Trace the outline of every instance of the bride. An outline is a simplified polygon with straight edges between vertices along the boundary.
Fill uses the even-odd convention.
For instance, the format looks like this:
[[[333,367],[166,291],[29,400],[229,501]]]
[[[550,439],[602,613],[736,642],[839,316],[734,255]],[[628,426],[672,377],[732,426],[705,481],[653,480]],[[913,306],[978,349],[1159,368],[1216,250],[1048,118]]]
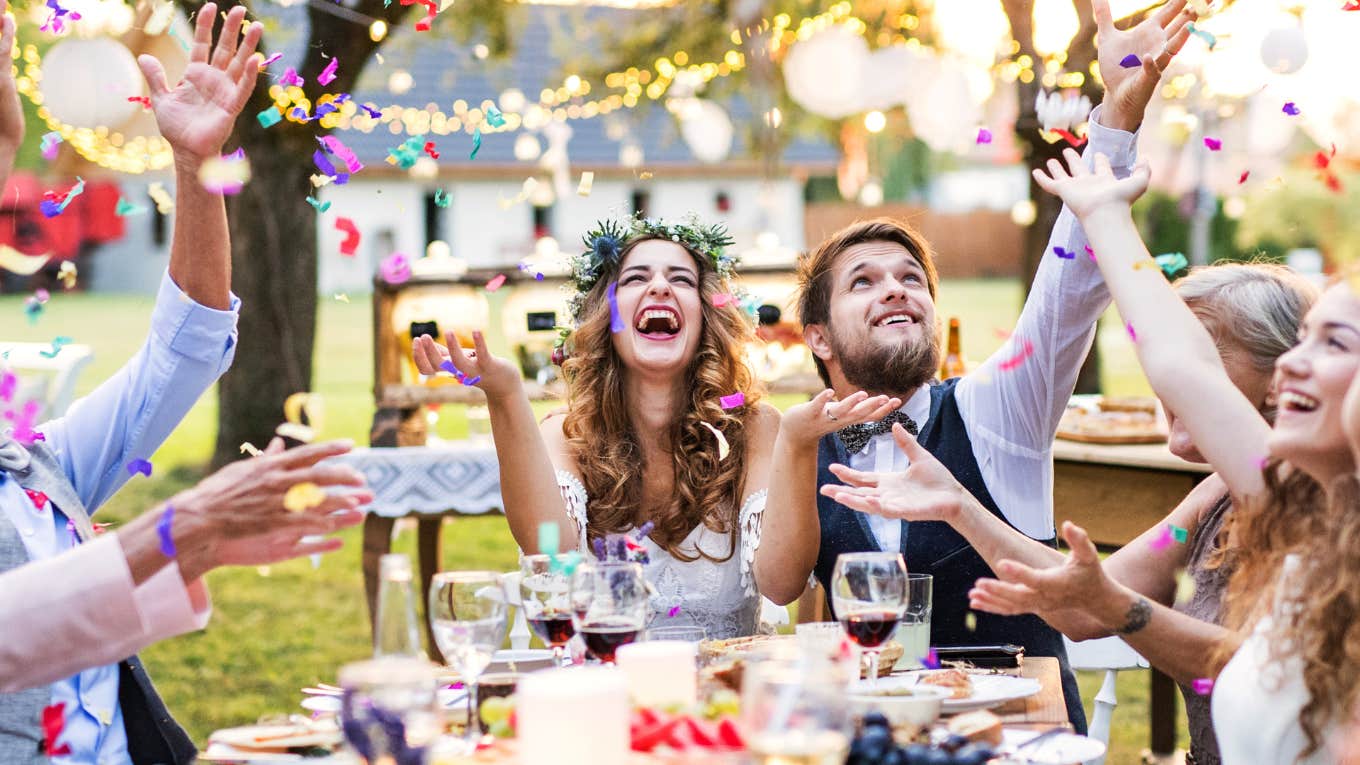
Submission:
[[[791,602],[802,591],[819,543],[818,529],[783,513],[782,486],[770,477],[781,420],[779,412],[760,398],[755,378],[744,360],[744,349],[753,336],[752,324],[731,294],[734,259],[723,251],[732,242],[720,226],[633,219],[622,223],[606,222],[585,236],[586,252],[573,260],[571,312],[575,328],[566,339],[567,411],[536,423],[516,365],[488,353],[482,333],[473,332],[474,350],[465,352],[449,332],[447,349],[426,335],[414,343],[415,362],[424,375],[453,370],[486,393],[500,468],[503,503],[512,534],[525,552],[536,551],[540,523],[554,523],[585,552],[606,536],[644,532],[645,574],[654,587],[651,626],[698,625],[714,640],[751,634],[757,629],[761,592],[781,603]],[[857,394],[835,403],[828,391],[796,408],[795,422],[835,422],[838,426],[880,418],[894,407],[890,399]]]

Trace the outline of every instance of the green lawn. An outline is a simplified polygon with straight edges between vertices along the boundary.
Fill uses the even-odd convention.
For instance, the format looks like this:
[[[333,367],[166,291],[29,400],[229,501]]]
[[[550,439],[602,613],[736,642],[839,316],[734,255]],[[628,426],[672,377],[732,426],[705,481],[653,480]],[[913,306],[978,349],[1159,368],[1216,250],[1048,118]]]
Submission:
[[[215,728],[252,721],[262,715],[296,710],[302,686],[334,679],[338,665],[368,655],[370,648],[359,561],[359,533],[350,530],[343,550],[324,559],[317,570],[305,561],[275,566],[267,571],[248,569],[218,570],[209,576],[216,605],[212,622],[205,631],[163,642],[143,655],[172,711],[200,743]],[[47,343],[61,334],[93,346],[97,356],[80,381],[83,393],[114,372],[143,341],[151,307],[150,298],[89,295],[56,295],[34,326],[23,319],[22,296],[0,296],[0,314],[13,316],[5,340]],[[315,390],[326,399],[325,437],[348,437],[364,442],[372,413],[370,304],[364,296],[351,296],[351,304],[323,301],[319,315]],[[203,398],[153,459],[155,476],[131,481],[100,512],[102,520],[124,520],[195,481],[211,452],[215,430],[216,398],[211,393]],[[1020,287],[1008,281],[953,281],[941,287],[940,316],[961,316],[966,357],[978,361],[999,346],[1019,310]],[[445,567],[513,569],[516,549],[501,517],[459,519],[445,526]],[[1147,676],[1127,673],[1120,683],[1120,704],[1114,722],[1111,763],[1134,763],[1147,743]],[[1113,314],[1105,319],[1100,341],[1105,352],[1105,387],[1110,393],[1147,393],[1120,321]],[[457,438],[466,431],[460,407],[446,407],[435,429],[442,437]],[[1101,678],[1081,678],[1088,709]],[[405,530],[396,541],[395,550],[413,552],[413,534]],[[795,400],[784,396],[775,405],[787,406]]]

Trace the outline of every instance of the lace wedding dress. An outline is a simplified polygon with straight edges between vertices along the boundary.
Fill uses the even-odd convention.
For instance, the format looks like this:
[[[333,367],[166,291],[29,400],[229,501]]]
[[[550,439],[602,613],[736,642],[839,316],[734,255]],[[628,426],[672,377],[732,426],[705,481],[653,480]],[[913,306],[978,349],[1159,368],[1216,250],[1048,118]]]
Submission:
[[[737,552],[721,562],[702,557],[690,562],[677,560],[649,539],[643,539],[651,561],[644,567],[645,575],[656,591],[651,600],[651,620],[647,627],[696,625],[705,629],[708,639],[723,639],[754,634],[757,630],[761,609],[761,597],[757,591],[752,568],[755,552],[759,544],[760,518],[765,506],[767,492],[762,490],[747,496],[738,514]],[[558,470],[556,476],[568,513],[578,530],[580,550],[589,550],[586,536],[588,496],[582,482],[570,472]],[[680,545],[688,555],[698,550],[720,559],[728,556],[729,535],[716,533],[701,524]]]

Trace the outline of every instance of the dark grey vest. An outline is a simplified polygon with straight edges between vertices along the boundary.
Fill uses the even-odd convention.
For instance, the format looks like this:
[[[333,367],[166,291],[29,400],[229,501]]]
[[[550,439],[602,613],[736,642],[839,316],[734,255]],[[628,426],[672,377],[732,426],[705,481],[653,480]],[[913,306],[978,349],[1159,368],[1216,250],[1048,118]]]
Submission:
[[[119,702],[126,731],[129,755],[135,765],[189,765],[197,751],[187,734],[170,716],[140,661],[134,655],[119,664]],[[43,753],[42,710],[52,701],[50,688],[46,686],[0,696],[0,763],[19,765],[47,763]],[[9,474],[6,480],[16,480],[21,487],[45,493],[55,509],[59,509],[74,525],[81,542],[93,537],[92,524],[83,504],[52,453],[42,442],[36,442],[28,449],[32,460],[27,468]],[[0,571],[7,571],[29,562],[29,557],[16,529],[4,513],[0,513]]]

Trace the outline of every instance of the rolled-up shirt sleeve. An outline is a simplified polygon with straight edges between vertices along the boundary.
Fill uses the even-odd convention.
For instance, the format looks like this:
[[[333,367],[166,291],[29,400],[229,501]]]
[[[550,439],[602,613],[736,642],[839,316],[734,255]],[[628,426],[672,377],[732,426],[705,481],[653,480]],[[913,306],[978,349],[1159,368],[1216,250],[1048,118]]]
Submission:
[[[163,275],[146,342],[120,370],[85,397],[75,402],[65,416],[39,427],[91,515],[130,477],[125,465],[133,459],[149,459],[197,401],[229,367],[235,355],[240,300],[233,294],[229,310],[210,309],[191,300],[167,274]]]

